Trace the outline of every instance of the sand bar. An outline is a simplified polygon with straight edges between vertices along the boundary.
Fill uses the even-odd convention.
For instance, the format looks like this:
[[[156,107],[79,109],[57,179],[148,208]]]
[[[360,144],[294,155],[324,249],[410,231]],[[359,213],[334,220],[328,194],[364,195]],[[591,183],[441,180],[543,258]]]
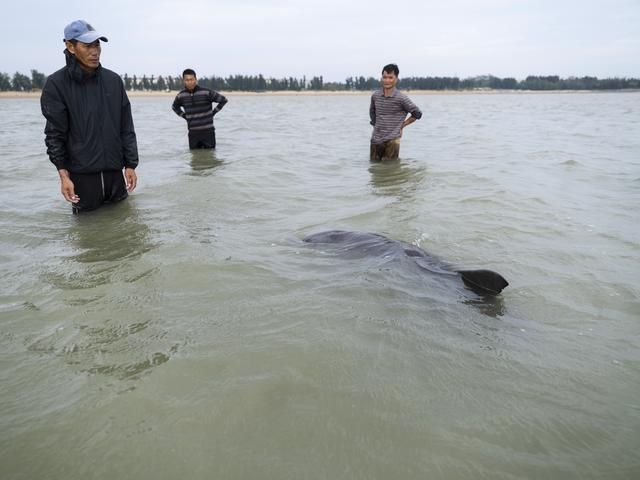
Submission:
[[[468,90],[401,90],[405,93],[411,95],[477,95],[496,94],[500,95],[509,94],[548,94],[571,93],[590,93],[597,92],[601,93],[614,92],[635,92],[640,91],[635,89],[623,90],[505,90],[501,89],[497,90],[486,89]],[[219,91],[224,95],[233,97],[234,96],[357,96],[370,95],[371,91],[367,90],[363,91],[317,91],[306,90],[302,91],[266,91],[262,92],[240,91]],[[179,91],[127,91],[128,97],[174,97]],[[11,99],[22,98],[39,98],[42,93],[38,89],[30,92],[26,92],[6,91],[0,92],[0,99],[7,98]]]

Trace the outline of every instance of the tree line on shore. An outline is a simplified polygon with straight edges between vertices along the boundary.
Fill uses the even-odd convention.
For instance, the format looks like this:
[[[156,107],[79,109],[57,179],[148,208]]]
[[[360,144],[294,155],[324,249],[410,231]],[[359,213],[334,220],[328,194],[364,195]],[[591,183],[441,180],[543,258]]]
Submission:
[[[640,89],[640,78],[610,78],[600,79],[590,76],[562,78],[558,76],[529,76],[521,81],[511,77],[501,78],[490,75],[484,75],[462,79],[455,77],[401,77],[399,84],[401,88],[411,90],[469,90],[486,89],[509,90],[607,90]],[[228,91],[300,91],[304,90],[319,91],[369,91],[380,87],[380,82],[377,78],[363,76],[346,78],[344,82],[325,82],[322,76],[295,78],[296,77],[268,78],[260,75],[233,75],[226,77],[211,76],[198,78],[199,85],[215,90]],[[124,74],[122,78],[127,91],[180,91],[183,87],[181,76],[142,75],[142,76]],[[13,76],[0,72],[0,91],[29,91],[42,89],[47,78],[45,74],[31,69],[31,76],[16,72]]]

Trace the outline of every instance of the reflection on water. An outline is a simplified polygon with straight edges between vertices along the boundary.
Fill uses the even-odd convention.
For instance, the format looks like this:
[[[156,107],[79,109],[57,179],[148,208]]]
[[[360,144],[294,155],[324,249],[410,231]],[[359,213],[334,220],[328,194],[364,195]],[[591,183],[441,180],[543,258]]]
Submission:
[[[131,198],[114,205],[108,205],[94,212],[74,216],[73,220],[70,225],[69,237],[74,246],[78,249],[79,253],[71,258],[81,263],[90,263],[104,261],[120,261],[136,257],[149,250],[152,246],[149,239],[149,227],[141,221],[138,210],[132,205]]]
[[[166,330],[160,321],[161,313],[155,307],[164,293],[157,287],[154,277],[158,269],[143,256],[154,248],[149,226],[142,221],[140,212],[135,205],[135,199],[131,198],[117,204],[105,206],[93,212],[68,217],[69,223],[66,246],[73,253],[64,257],[61,264],[52,264],[44,277],[51,285],[59,289],[57,315],[59,327],[54,332],[48,331],[28,341],[28,349],[33,352],[53,354],[78,371],[90,374],[97,374],[120,380],[135,380],[155,367],[167,362],[178,347],[174,340],[166,339]],[[121,388],[135,388],[130,384]]]
[[[194,150],[190,150],[191,155],[191,159],[190,163],[193,175],[206,175],[210,173],[209,171],[223,164],[222,160],[218,160],[216,157],[216,153],[214,149],[196,149]]]
[[[90,374],[99,374],[121,380],[136,380],[144,373],[148,373],[155,367],[167,362],[178,350],[179,345],[162,340],[168,333],[151,319],[131,322],[127,315],[122,312],[113,311],[110,318],[104,315],[95,307],[101,303],[96,301],[94,306],[86,307],[85,319],[76,319],[72,328],[63,327],[52,333],[28,340],[28,351],[57,356],[78,371]],[[122,388],[135,388],[131,383]]]
[[[479,294],[476,298],[467,299],[463,300],[463,303],[474,307],[481,313],[488,316],[496,318],[505,315],[505,310],[504,299],[502,296],[488,295],[483,295]]]
[[[139,213],[130,199],[117,204],[105,206],[95,211],[70,217],[67,235],[69,241],[68,245],[72,253],[66,257],[62,266],[55,266],[45,274],[46,280],[53,285],[64,290],[87,289],[112,283],[118,271],[132,271],[128,268],[132,262],[154,247],[150,239],[149,227],[140,218]],[[136,276],[142,275],[136,272]]]
[[[373,187],[373,192],[378,195],[384,195],[397,196],[404,198],[412,196],[425,180],[427,173],[427,167],[423,164],[408,164],[401,160],[396,161],[373,163],[369,166],[369,172],[371,175],[371,184]]]

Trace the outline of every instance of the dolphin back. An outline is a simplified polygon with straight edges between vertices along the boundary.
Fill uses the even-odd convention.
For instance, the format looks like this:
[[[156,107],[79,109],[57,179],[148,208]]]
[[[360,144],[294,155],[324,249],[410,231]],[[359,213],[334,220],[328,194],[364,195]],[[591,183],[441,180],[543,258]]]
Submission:
[[[368,241],[387,242],[391,242],[391,240],[381,235],[377,234],[351,231],[337,230],[329,230],[311,234],[303,238],[303,241],[309,243],[333,244],[342,245],[357,245],[362,242]]]
[[[420,267],[436,274],[460,275],[466,287],[480,294],[487,295],[487,294],[496,295],[509,285],[506,279],[496,272],[489,270],[457,270],[416,246],[388,238],[380,234],[337,230],[330,230],[309,235],[303,238],[304,242],[315,244],[331,244],[339,248],[342,253],[347,253],[349,257],[358,258],[377,255],[381,256],[398,255],[409,257]]]

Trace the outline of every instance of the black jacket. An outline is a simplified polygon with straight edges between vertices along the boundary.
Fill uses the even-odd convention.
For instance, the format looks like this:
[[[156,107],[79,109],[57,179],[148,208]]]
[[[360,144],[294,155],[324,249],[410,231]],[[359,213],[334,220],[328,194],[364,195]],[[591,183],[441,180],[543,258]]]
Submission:
[[[41,99],[41,110],[47,121],[45,128],[45,142],[50,160],[58,170],[66,169],[74,173],[90,173],[136,167],[138,163],[137,142],[131,112],[131,107],[121,79],[117,74],[100,66],[93,72],[87,72],[81,69],[74,56],[65,50],[66,66],[49,76],[43,88]]]

